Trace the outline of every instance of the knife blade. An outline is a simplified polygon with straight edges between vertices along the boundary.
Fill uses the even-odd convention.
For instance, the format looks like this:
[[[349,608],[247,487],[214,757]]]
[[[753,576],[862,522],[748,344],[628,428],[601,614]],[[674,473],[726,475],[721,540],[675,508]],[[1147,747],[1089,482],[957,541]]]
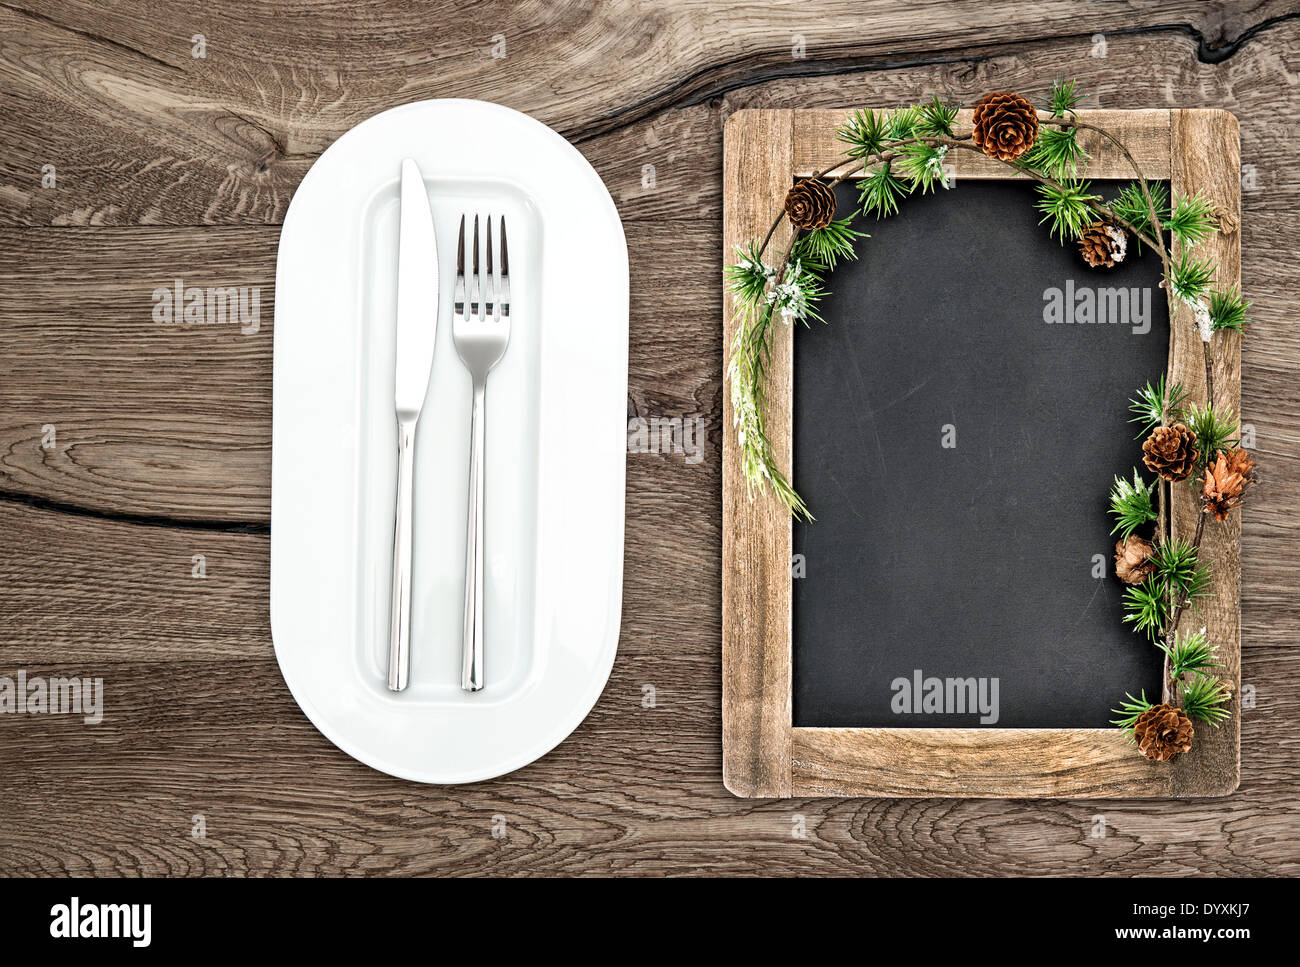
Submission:
[[[438,265],[433,217],[424,180],[415,160],[408,158],[402,164],[399,235],[395,371],[395,407],[398,426],[398,464],[393,561],[388,688],[393,691],[404,691],[409,681],[413,513],[413,474],[415,429],[427,391],[434,351],[438,310]]]
[[[434,222],[426,186],[419,168],[413,159],[407,158],[402,162],[401,202],[398,267],[395,401],[398,419],[417,420],[427,391],[433,357],[438,315],[438,266]]]

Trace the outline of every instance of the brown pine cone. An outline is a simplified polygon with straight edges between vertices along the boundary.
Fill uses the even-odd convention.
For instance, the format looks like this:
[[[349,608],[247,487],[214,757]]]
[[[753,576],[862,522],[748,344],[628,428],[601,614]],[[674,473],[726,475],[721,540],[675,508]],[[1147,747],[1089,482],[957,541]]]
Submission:
[[[1121,229],[1101,221],[1098,221],[1084,229],[1078,240],[1079,251],[1085,261],[1094,268],[1110,268],[1125,258],[1127,247],[1127,234]]]
[[[1167,704],[1158,704],[1142,713],[1135,722],[1134,737],[1142,754],[1149,759],[1167,763],[1175,754],[1191,751],[1194,734],[1192,722],[1184,711]]]
[[[1255,479],[1254,465],[1248,453],[1242,448],[1218,454],[1217,459],[1206,470],[1202,493],[1205,509],[1221,521],[1225,520],[1231,510],[1242,502],[1246,490]]]
[[[973,119],[973,140],[975,145],[988,156],[1004,161],[1014,160],[1026,152],[1036,140],[1039,125],[1035,108],[1029,100],[1014,92],[994,92],[986,95],[975,105]]]
[[[1167,427],[1157,426],[1143,444],[1143,461],[1146,467],[1168,481],[1175,482],[1187,479],[1191,474],[1198,456],[1195,433],[1180,422]]]
[[[1115,544],[1115,559],[1116,575],[1126,584],[1141,584],[1156,567],[1150,559],[1154,549],[1151,544],[1135,535],[1131,535]]]
[[[833,191],[826,183],[817,179],[802,179],[792,187],[786,197],[784,208],[786,214],[795,228],[805,230],[813,230],[823,228],[833,220],[835,206],[835,199]]]

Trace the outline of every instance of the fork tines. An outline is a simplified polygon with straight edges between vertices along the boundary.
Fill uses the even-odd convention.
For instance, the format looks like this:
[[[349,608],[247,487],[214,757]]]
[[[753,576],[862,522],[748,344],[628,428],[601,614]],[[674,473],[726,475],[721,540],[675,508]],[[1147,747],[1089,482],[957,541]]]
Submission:
[[[462,215],[458,239],[456,276],[454,291],[454,313],[463,319],[475,318],[482,322],[490,318],[497,321],[510,315],[510,293],[506,225],[503,215],[500,220],[499,272],[494,272],[494,249],[491,216],[486,220],[485,247],[485,272],[480,271],[479,215],[475,214],[473,223],[471,269],[467,291],[465,265],[466,233],[466,215]]]

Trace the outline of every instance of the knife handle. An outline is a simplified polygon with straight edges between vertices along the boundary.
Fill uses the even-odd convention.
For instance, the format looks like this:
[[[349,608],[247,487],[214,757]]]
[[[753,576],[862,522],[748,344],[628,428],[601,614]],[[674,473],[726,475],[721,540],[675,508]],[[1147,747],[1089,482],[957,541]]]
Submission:
[[[398,423],[398,466],[392,586],[388,686],[390,690],[398,692],[405,690],[409,681],[412,551],[413,485],[413,449],[415,421]]]

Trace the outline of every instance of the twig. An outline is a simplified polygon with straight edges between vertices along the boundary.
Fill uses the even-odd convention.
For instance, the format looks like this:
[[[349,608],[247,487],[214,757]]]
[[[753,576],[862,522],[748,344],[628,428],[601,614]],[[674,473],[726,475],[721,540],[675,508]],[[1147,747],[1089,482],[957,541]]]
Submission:
[[[1138,229],[1129,222],[1110,211],[1099,196],[1092,196],[1087,199],[1088,206],[1093,210],[1118,224],[1154,249],[1159,250],[1161,248],[1152,237]],[[1009,168],[1043,185],[1060,190],[1064,187],[1057,181],[1034,170],[999,159],[994,159]],[[984,157],[988,157],[984,152],[972,145],[956,142],[941,141],[939,143],[977,153]]]
[[[1076,116],[1070,119],[1046,118],[1043,122],[1062,127],[1073,127],[1098,133],[1118,147],[1131,166],[1139,182],[1147,207],[1152,226],[1156,230],[1155,242],[1167,275],[1169,267],[1168,254],[1163,241],[1163,226],[1157,215],[1145,175],[1126,145],[1105,129],[1080,120]]]
[[[782,211],[774,221],[763,240],[762,244],[758,251],[758,258],[761,259],[762,254],[766,249],[773,235],[784,219],[786,214],[783,209]]]
[[[1115,145],[1122,153],[1134,171],[1146,202],[1166,278],[1172,279],[1170,258],[1163,239],[1164,227],[1157,215],[1146,178],[1131,152],[1125,144],[1104,128],[1080,120],[1076,117],[1069,119],[1047,118],[1043,122],[1062,127],[1072,127],[1095,132]],[[1211,345],[1203,340],[1203,352],[1206,376],[1207,403],[1212,405],[1214,401],[1214,385]],[[1176,312],[1177,306],[1172,291],[1167,291],[1171,320]],[[1132,227],[1115,218],[1129,230],[1133,231]]]
[[[1157,533],[1160,544],[1164,544],[1168,541],[1166,510],[1166,492],[1167,482],[1157,477],[1157,498],[1158,510]]]
[[[1188,590],[1184,589],[1172,614],[1166,634],[1166,643],[1172,645],[1179,622],[1188,602]],[[1207,512],[1202,508],[1199,513],[1192,543],[1192,549],[1198,552],[1197,557],[1199,562],[1199,550],[1202,542]]]
[[[1206,377],[1207,397],[1207,404],[1213,407],[1214,401],[1214,392],[1213,361],[1210,343],[1202,339],[1203,357]]]
[[[874,161],[891,161],[898,156],[893,149],[914,143],[945,143],[957,145],[971,136],[966,135],[961,138],[955,138],[951,141],[945,141],[937,137],[923,136],[888,141],[879,151],[872,152],[859,160],[846,154],[834,164],[809,176],[807,180],[821,179],[833,171],[850,164],[857,160],[857,164],[839,175],[828,185],[832,190],[841,183],[864,169]],[[774,234],[785,217],[785,213],[783,209],[778,215],[766,234],[757,254],[761,258]],[[780,279],[779,271],[776,278]]]
[[[1165,647],[1170,650],[1175,642],[1177,627],[1189,600],[1188,589],[1184,588],[1180,595],[1165,631]],[[1173,696],[1176,684],[1170,676],[1170,661],[1167,651],[1163,663],[1162,677],[1163,681],[1162,687],[1163,701],[1168,703]],[[1197,552],[1197,560],[1199,565],[1199,552],[1202,542],[1207,513],[1203,506],[1199,512],[1191,548]]]

